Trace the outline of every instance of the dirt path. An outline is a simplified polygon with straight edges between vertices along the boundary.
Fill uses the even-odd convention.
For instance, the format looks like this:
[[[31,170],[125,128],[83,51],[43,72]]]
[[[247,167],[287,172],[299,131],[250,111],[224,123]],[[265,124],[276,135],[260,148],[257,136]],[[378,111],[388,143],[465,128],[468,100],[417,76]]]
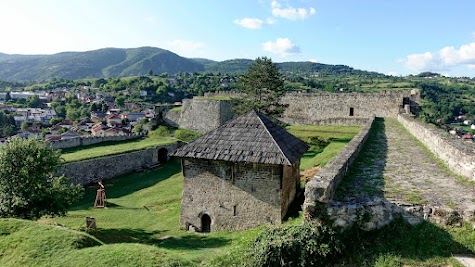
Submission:
[[[395,119],[376,119],[374,127],[365,146],[353,164],[337,191],[336,200],[343,201],[351,199],[372,196],[384,197],[392,202],[416,204],[426,204],[432,207],[439,207],[457,210],[461,214],[466,210],[475,211],[475,185],[461,181],[444,167],[432,154]]]

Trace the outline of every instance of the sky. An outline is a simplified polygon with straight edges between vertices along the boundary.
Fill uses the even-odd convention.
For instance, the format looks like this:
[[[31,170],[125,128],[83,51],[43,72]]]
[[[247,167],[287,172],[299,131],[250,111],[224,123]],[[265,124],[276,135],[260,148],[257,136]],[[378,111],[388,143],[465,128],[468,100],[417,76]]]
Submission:
[[[462,76],[475,77],[475,0],[311,0],[108,0],[0,0],[0,53],[13,54],[51,54],[68,51],[88,51],[107,47],[128,48],[150,46],[163,48],[185,57],[206,58],[218,61],[239,58],[269,57],[275,62],[298,61],[309,61],[327,64],[342,64],[355,68],[398,76],[433,71],[449,76]]]

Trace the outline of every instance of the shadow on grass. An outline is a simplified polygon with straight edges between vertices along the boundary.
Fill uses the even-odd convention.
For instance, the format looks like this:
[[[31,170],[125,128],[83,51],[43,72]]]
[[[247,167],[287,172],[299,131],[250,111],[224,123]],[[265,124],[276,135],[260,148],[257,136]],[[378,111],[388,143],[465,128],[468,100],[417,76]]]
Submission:
[[[475,252],[469,247],[475,237],[475,234],[463,241],[466,244],[462,244],[454,239],[447,231],[440,227],[429,222],[425,221],[415,226],[410,225],[402,219],[397,219],[387,226],[378,230],[368,232],[355,229],[350,230],[345,233],[343,238],[345,245],[345,251],[341,266],[375,266],[376,261],[383,261],[389,257],[392,262],[396,261],[397,265],[383,265],[386,266],[403,266],[402,260],[406,261],[425,262],[423,266],[447,266],[443,264],[444,260],[439,258],[449,258],[454,254],[474,254]],[[417,264],[414,266],[420,266],[423,264]]]
[[[174,236],[160,240],[158,240],[155,244],[161,247],[169,249],[184,250],[196,250],[208,248],[218,248],[229,244],[231,241],[230,239],[221,237],[213,237],[208,235],[202,234],[189,234],[191,235],[180,236],[178,237]]]
[[[328,139],[330,140],[328,141],[333,142],[348,143],[353,139],[351,138],[332,138],[334,137]]]
[[[92,235],[103,242],[107,244],[122,243],[133,243],[152,244],[156,244],[157,240],[153,237],[162,233],[164,231],[155,231],[151,232],[145,231],[141,229],[99,229],[88,232]]]
[[[324,149],[326,147],[322,147],[313,145],[314,146],[310,146],[310,149],[306,152],[305,152],[301,158],[301,160],[307,159],[311,159],[315,157],[316,155],[321,153]]]
[[[105,188],[107,198],[118,198],[155,185],[156,184],[167,179],[181,171],[181,167],[179,162],[177,159],[173,159],[157,168],[143,172],[124,175],[119,177],[103,181]],[[94,186],[86,186],[84,198],[69,210],[79,210],[93,206],[96,195],[96,191],[98,187],[93,185]]]

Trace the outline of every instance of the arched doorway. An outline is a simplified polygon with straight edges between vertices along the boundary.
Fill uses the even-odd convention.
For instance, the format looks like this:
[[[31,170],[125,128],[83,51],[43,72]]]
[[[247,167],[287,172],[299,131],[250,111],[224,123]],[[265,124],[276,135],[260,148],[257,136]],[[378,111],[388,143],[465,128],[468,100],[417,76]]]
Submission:
[[[158,162],[162,164],[167,162],[168,160],[168,150],[166,148],[163,148],[159,149],[157,153],[158,155]]]
[[[211,219],[209,215],[205,214],[203,214],[201,218],[201,231],[204,232],[210,232],[211,230]]]

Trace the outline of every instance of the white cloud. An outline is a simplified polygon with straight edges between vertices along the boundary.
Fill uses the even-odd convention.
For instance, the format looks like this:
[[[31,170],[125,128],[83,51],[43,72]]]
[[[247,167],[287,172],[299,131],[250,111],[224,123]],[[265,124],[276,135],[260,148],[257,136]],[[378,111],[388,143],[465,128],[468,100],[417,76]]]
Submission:
[[[475,69],[475,64],[469,64],[468,67],[470,69]]]
[[[391,72],[386,73],[386,75],[393,76],[400,76],[400,74],[399,73],[394,71],[389,71]]]
[[[241,19],[238,19],[234,20],[234,23],[241,26],[245,28],[252,29],[260,29],[262,26],[264,22],[262,20],[255,18],[245,18]]]
[[[408,68],[418,71],[443,70],[454,66],[475,64],[475,42],[465,45],[463,45],[457,49],[452,46],[448,46],[441,49],[437,52],[428,52],[421,54],[416,54],[408,55],[403,61]]]
[[[161,47],[165,49],[167,49],[181,56],[190,57],[195,57],[200,56],[202,51],[201,51],[204,46],[205,45],[201,42],[189,40],[182,40],[178,39],[176,40],[175,40],[163,43],[159,43],[159,47]]]
[[[300,53],[300,48],[288,38],[278,38],[274,42],[270,41],[262,44],[263,48],[263,50],[271,53],[276,54],[282,57],[285,57],[292,54],[296,54]]]
[[[266,21],[267,24],[272,25],[276,23],[278,21],[276,19],[272,18],[267,18]]]
[[[308,9],[302,8],[296,8],[289,6],[282,8],[281,4],[277,1],[273,0],[271,5],[272,11],[273,16],[278,17],[280,17],[291,20],[302,20],[307,18],[315,14],[316,13],[316,9],[312,7]]]

